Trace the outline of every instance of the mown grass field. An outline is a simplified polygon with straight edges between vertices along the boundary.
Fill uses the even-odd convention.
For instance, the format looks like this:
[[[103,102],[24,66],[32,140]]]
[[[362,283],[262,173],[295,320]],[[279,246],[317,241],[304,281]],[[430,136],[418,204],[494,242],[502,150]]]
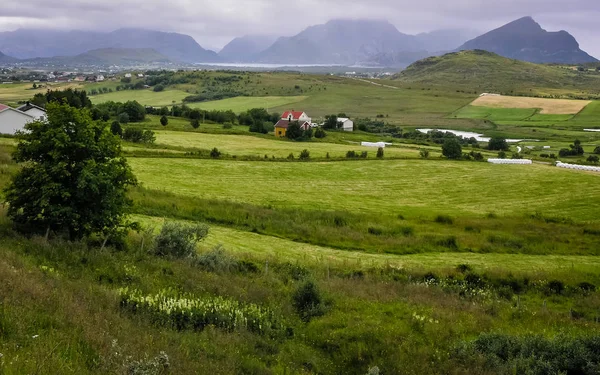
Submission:
[[[263,138],[247,135],[225,135],[202,133],[184,133],[172,131],[156,131],[156,144],[188,148],[211,149],[216,147],[222,152],[230,155],[267,157],[286,158],[291,152],[297,158],[302,150],[309,149],[311,157],[325,158],[328,153],[331,158],[345,158],[347,151],[368,152],[368,158],[376,158],[377,148],[362,146],[356,143],[340,144],[320,142],[296,142],[276,139],[272,136]],[[419,158],[419,146],[406,147],[408,146],[396,147],[385,147],[385,156],[394,157]],[[426,147],[431,150],[430,157],[438,157],[442,154],[436,148]]]
[[[301,107],[303,102],[308,96],[265,96],[263,97],[239,97],[207,102],[193,103],[187,103],[187,105],[193,108],[199,108],[207,110],[219,110],[224,111],[231,110],[237,113],[243,112],[255,108],[264,108],[269,110],[286,106],[290,106],[290,109],[295,106]]]
[[[394,161],[361,161],[309,163],[281,163],[190,160],[148,159],[140,158],[129,161],[142,184],[150,189],[165,190],[188,196],[229,200],[282,207],[299,207],[323,210],[345,210],[349,211],[407,215],[413,217],[429,217],[442,213],[456,215],[483,215],[490,212],[505,215],[520,215],[538,211],[550,215],[567,216],[578,221],[598,221],[598,175],[559,169],[544,165],[492,165],[485,163],[426,160]]]

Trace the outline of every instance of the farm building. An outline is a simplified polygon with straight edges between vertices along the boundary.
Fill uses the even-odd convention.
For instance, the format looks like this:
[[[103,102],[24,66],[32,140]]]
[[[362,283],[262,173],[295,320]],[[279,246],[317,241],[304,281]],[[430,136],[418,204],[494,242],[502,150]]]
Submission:
[[[26,124],[35,120],[34,116],[11,107],[1,104],[0,105],[0,134],[15,134],[16,131],[23,129]]]
[[[307,130],[311,128],[312,126],[311,118],[304,112],[291,110],[293,111],[287,111],[283,113],[281,118],[275,125],[275,135],[278,137],[285,137],[289,124],[293,122],[298,122],[302,130]]]
[[[296,121],[292,121],[281,119],[275,125],[275,135],[278,137],[285,137],[290,123],[294,122]],[[311,128],[311,124],[310,123],[305,121],[306,122],[297,122],[299,123],[302,130],[307,130]]]
[[[288,111],[284,112],[281,118],[282,120],[293,121],[297,121],[302,124],[307,121],[310,125],[312,123],[311,119],[305,112],[295,111],[291,110],[293,111]]]
[[[354,130],[354,126],[353,121],[348,118],[338,118],[338,123],[340,123],[342,124],[341,129],[345,131],[352,131]]]
[[[37,120],[44,120],[46,117],[46,111],[42,108],[27,102],[27,103],[17,108],[17,110],[18,110],[27,114],[31,116]]]

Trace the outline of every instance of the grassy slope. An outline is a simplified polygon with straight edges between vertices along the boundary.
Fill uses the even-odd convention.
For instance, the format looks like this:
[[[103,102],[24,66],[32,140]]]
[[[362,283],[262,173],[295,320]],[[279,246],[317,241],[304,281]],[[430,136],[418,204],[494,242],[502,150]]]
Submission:
[[[442,213],[462,215],[481,215],[488,212],[507,214],[531,213],[539,210],[546,214],[563,216],[567,211],[574,220],[597,220],[598,176],[540,165],[518,166],[504,166],[479,163],[424,161],[356,161],[329,163],[280,163],[153,159],[131,159],[134,171],[144,185],[152,189],[162,189],[189,196],[223,199],[267,205],[393,214],[401,213],[421,217]],[[566,194],[576,190],[578,194]],[[237,189],[247,185],[248,189]]]
[[[237,113],[243,112],[255,108],[264,108],[270,111],[273,108],[277,108],[287,106],[291,108],[294,107],[302,107],[302,101],[306,99],[306,96],[266,96],[264,97],[239,97],[220,100],[196,103],[187,103],[187,105],[193,108],[199,108],[207,110],[222,110],[220,111],[232,110]]]
[[[417,270],[427,269],[440,272],[460,263],[467,263],[479,269],[496,270],[504,270],[509,269],[514,272],[538,272],[551,273],[588,272],[595,273],[600,265],[600,258],[595,256],[541,255],[455,253],[449,252],[399,255],[366,253],[340,250],[327,247],[292,241],[288,239],[270,236],[218,226],[212,226],[209,235],[200,248],[205,251],[220,245],[224,246],[227,250],[237,254],[278,263],[287,262],[317,265],[327,263],[331,266],[351,266],[357,269],[383,266],[396,267]],[[157,229],[161,227],[165,220],[164,218],[134,215],[133,219],[145,226]]]
[[[552,66],[542,65],[508,59],[488,52],[476,51],[464,51],[437,57],[431,57],[415,63],[396,76],[398,84],[417,84],[446,87],[450,89],[473,90],[477,93],[488,92],[529,95],[552,95],[588,93],[592,95],[599,95],[597,87],[600,78],[600,74],[592,73],[584,73]]]
[[[160,92],[155,92],[150,89],[144,90],[126,90],[98,95],[90,97],[93,103],[97,104],[109,101],[124,102],[131,100],[135,100],[144,105],[161,107],[164,106],[170,106],[174,102],[178,104],[186,97],[190,95],[190,94],[183,91],[175,90],[168,90]]]

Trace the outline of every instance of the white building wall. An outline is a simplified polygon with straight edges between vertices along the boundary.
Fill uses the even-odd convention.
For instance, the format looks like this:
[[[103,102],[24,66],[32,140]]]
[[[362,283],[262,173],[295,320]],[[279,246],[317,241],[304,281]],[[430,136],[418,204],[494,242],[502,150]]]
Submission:
[[[353,121],[348,119],[349,120],[345,120],[347,121],[342,122],[342,129],[345,131],[353,131],[354,128]]]
[[[14,134],[18,130],[23,130],[26,123],[33,121],[34,119],[28,115],[19,111],[11,109],[8,109],[0,112],[0,133],[5,134]]]
[[[46,117],[46,112],[37,108],[33,108],[29,110],[26,113],[31,116],[37,120],[44,120]]]

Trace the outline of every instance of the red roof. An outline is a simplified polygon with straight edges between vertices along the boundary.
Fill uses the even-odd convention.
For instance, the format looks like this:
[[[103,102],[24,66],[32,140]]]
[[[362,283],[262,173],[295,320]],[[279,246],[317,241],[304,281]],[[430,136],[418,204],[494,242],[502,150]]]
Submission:
[[[1,104],[0,105],[0,111],[2,111],[9,108],[11,107]]]
[[[292,119],[296,120],[300,118],[304,112],[298,111],[287,111],[283,113],[282,118],[283,119],[288,119],[290,115],[292,115]]]

